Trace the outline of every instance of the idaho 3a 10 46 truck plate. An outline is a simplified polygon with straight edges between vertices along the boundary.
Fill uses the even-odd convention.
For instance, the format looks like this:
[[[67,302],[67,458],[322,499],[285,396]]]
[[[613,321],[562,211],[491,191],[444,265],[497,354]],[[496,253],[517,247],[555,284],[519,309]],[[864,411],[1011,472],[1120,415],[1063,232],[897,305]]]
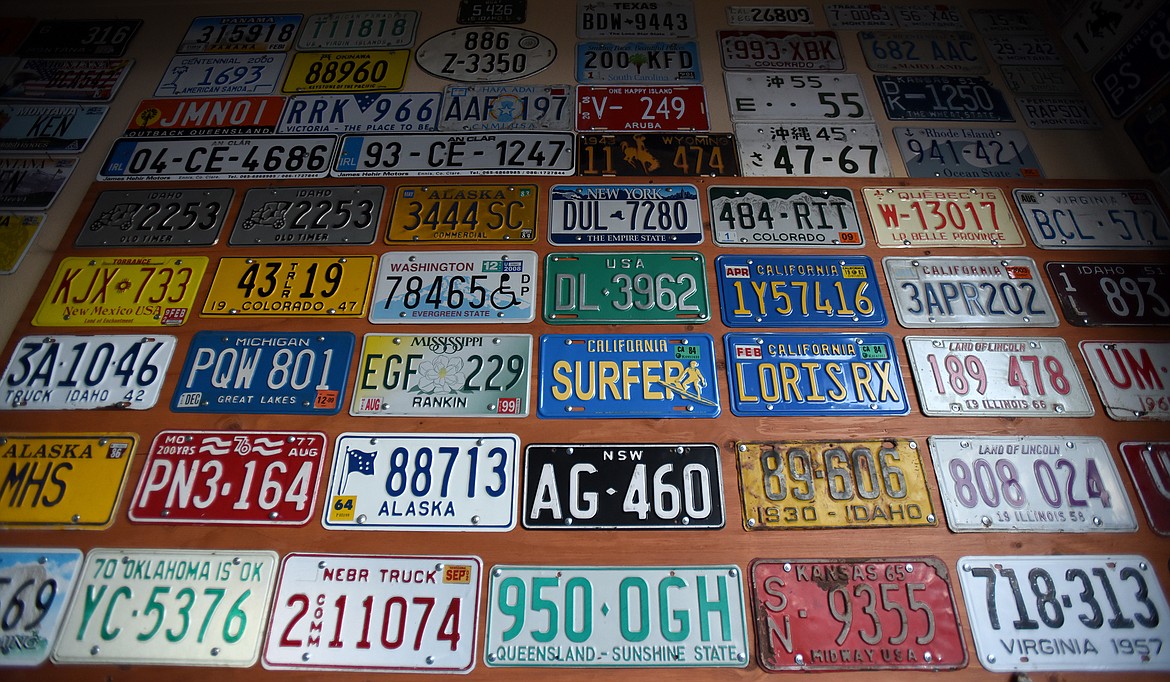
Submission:
[[[730,327],[766,328],[770,327],[885,326],[887,318],[872,260],[866,256],[836,256],[722,255],[716,261],[721,313],[724,324]]]
[[[529,251],[430,251],[413,253],[387,252],[382,255],[376,277],[369,320],[376,323],[531,322],[535,315],[536,253]]]
[[[691,185],[555,185],[549,191],[548,239],[553,245],[639,244],[654,243],[687,245],[700,243],[703,239],[703,228],[697,187]]]
[[[853,192],[847,188],[788,188],[736,186],[712,186],[708,188],[708,201],[715,244],[725,246],[810,246],[861,247],[864,240]]]
[[[1060,323],[1040,276],[1039,268],[1030,257],[886,257],[883,266],[900,325],[910,328],[951,327],[1055,327]]]

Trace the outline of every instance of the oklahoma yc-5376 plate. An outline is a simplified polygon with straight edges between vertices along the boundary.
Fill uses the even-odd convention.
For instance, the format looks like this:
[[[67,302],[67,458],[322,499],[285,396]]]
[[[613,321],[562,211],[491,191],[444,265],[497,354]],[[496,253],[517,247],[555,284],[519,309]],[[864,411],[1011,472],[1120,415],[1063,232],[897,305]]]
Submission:
[[[78,247],[139,246],[208,246],[217,242],[234,191],[227,188],[209,189],[179,188],[163,190],[104,191],[98,196],[75,242]]]
[[[99,172],[99,179],[113,181],[138,180],[204,180],[314,178],[326,177],[337,140],[336,136],[311,136],[209,137],[187,139],[163,138],[123,138],[115,141]]]
[[[374,264],[374,256],[305,257],[221,258],[202,309],[202,316],[327,317],[361,317],[365,315],[368,291]]]
[[[374,241],[379,225],[385,190],[382,186],[318,187],[274,187],[249,189],[236,215],[236,225],[228,241],[233,245],[368,244]]]
[[[1043,249],[1122,249],[1170,248],[1170,225],[1154,194],[1142,189],[1107,190],[1089,189],[1014,189],[1013,195],[1036,246]]]
[[[568,132],[499,132],[484,135],[463,134],[422,133],[410,135],[344,135],[333,169],[333,175],[341,177],[453,175],[571,175],[575,164],[574,135]]]
[[[0,665],[6,667],[27,667],[38,666],[48,658],[50,649],[56,640],[82,559],[82,551],[75,549],[6,547],[0,550],[0,602],[6,612],[12,609],[17,615],[9,620],[8,632],[0,635]]]
[[[724,324],[730,327],[766,328],[770,327],[869,326],[885,326],[887,318],[872,260],[867,256],[830,256],[724,255],[717,258],[716,263],[721,313]]]
[[[185,322],[193,305],[208,258],[201,256],[182,257],[117,257],[98,259],[79,257],[63,258],[32,321],[34,326],[101,327],[147,326],[152,327],[181,325]]]
[[[553,253],[545,257],[542,318],[549,323],[701,323],[710,320],[708,301],[705,260],[699,252],[661,251],[657,252]]]
[[[555,185],[549,191],[548,239],[553,245],[585,245],[619,243],[630,244],[660,243],[665,244],[697,244],[703,241],[703,228],[697,188],[692,185]]]
[[[1123,325],[1162,326],[1170,324],[1170,266],[1160,263],[1047,262],[1046,267],[1050,280],[1067,320],[1077,326]]]
[[[886,257],[883,266],[900,325],[908,328],[953,327],[1056,327],[1059,321],[1040,276],[1039,268],[1030,257]]]
[[[837,247],[862,246],[864,241],[853,193],[849,188],[799,188],[728,186],[710,186],[707,191],[714,242],[724,246],[828,246]]]
[[[974,188],[930,187],[866,187],[862,193],[878,245],[886,247],[897,246],[940,247],[1023,246],[1023,237],[1002,190],[991,187]]]
[[[1148,420],[1170,421],[1170,342],[1122,342],[1082,341],[1080,347],[1102,403],[1111,418],[1123,421]]]
[[[402,242],[535,242],[538,189],[535,185],[459,185],[439,184],[430,186],[402,185],[397,189],[385,241],[389,243]]]
[[[382,254],[376,278],[369,320],[375,323],[527,322],[535,317],[536,253],[529,251],[433,251],[409,253],[392,251]]]

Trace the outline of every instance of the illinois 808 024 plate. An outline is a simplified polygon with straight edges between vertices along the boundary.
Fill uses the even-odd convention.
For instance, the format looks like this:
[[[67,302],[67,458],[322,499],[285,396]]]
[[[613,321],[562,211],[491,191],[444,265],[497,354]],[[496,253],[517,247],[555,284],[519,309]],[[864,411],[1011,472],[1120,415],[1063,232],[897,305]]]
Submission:
[[[812,176],[849,177],[890,176],[889,164],[877,125],[870,123],[855,123],[836,125],[791,121],[736,123],[734,127],[743,175],[751,177],[808,177]]]
[[[878,245],[887,247],[896,246],[940,247],[1023,246],[1024,240],[1002,190],[993,187],[965,188],[941,187],[868,187],[861,190]]]
[[[703,239],[703,228],[697,187],[691,185],[555,185],[549,191],[548,239],[553,245],[634,244],[658,243],[665,244],[699,244]]]
[[[864,240],[853,192],[847,188],[796,188],[733,186],[710,186],[707,192],[714,242],[724,246],[863,246]]]
[[[883,266],[900,325],[911,328],[950,327],[1056,327],[1059,322],[1054,306],[1048,296],[1036,264],[1030,257],[886,257]]]
[[[1080,348],[1103,405],[1111,418],[1122,421],[1151,420],[1170,421],[1170,342],[1081,341]]]
[[[382,255],[377,272],[369,320],[375,323],[524,322],[533,321],[535,314],[536,253],[529,251],[429,251],[412,253],[388,252]]]
[[[730,327],[752,327],[885,326],[887,318],[872,260],[867,256],[783,256],[770,255],[721,255],[716,261],[721,313],[724,324]]]

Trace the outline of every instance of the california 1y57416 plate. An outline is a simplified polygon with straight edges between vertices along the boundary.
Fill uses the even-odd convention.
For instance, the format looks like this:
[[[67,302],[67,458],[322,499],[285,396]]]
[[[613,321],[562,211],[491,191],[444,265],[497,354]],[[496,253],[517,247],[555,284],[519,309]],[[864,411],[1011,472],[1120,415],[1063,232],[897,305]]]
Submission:
[[[664,251],[656,252],[623,252],[598,253],[552,253],[545,258],[543,298],[543,319],[552,324],[591,323],[670,323],[693,324],[710,320],[708,304],[705,260],[699,252]]]
[[[538,191],[536,185],[460,185],[441,184],[428,186],[404,185],[397,188],[393,209],[385,239],[386,243],[405,242],[471,242],[478,243],[514,241],[523,243],[535,241],[537,217]]]
[[[721,470],[717,446],[702,444],[658,445],[619,444],[590,444],[586,445],[529,445],[525,452],[525,480],[523,526],[529,529],[717,529],[724,527],[724,517]]]
[[[219,180],[242,179],[319,178],[328,175],[328,165],[337,142],[336,136],[310,136],[211,137],[190,139],[126,138],[116,140],[99,172],[99,179],[114,181],[137,180]]]
[[[55,159],[43,157],[0,158],[0,210],[11,209],[24,210],[49,208],[71,175],[77,163],[77,157],[59,157]]]
[[[769,71],[843,71],[845,64],[837,34],[832,31],[779,31],[773,30],[727,31],[718,31],[721,61],[724,70]]]
[[[373,272],[374,260],[373,256],[304,257],[275,257],[255,258],[221,257],[202,309],[202,316],[328,317],[361,317],[365,315],[370,280]]]
[[[386,252],[380,258],[369,319],[375,323],[532,322],[535,314],[536,254],[531,251],[479,251]]]
[[[578,3],[576,37],[583,39],[594,39],[653,36],[658,37],[694,37],[697,29],[691,0],[656,0],[652,2],[634,3],[606,0],[592,0]]]
[[[1133,484],[1146,514],[1151,530],[1162,536],[1170,535],[1170,442],[1124,442],[1118,447],[1133,480]]]
[[[142,99],[126,128],[125,137],[179,137],[201,135],[265,135],[277,132],[276,127],[280,120],[285,98],[278,96],[196,97]]]
[[[232,551],[161,549],[97,549],[89,551],[75,598],[51,657],[55,664],[143,664],[199,666],[250,667],[258,657],[261,636],[271,600],[277,554],[270,551]]]
[[[969,622],[980,664],[994,672],[1029,671],[1108,671],[1115,676],[1118,671],[1150,672],[1170,670],[1170,650],[1166,649],[1164,623],[1170,610],[1152,561],[1137,555],[1066,555],[1016,556],[963,556],[956,564]]]
[[[516,475],[520,440],[513,434],[431,434],[413,433],[343,433],[337,438],[322,523],[329,530],[482,531],[510,531],[516,524]]]
[[[1155,196],[1150,191],[1141,189],[1106,190],[1090,189],[1014,189],[1013,195],[1035,244],[1041,249],[1065,249],[1170,248],[1170,225]]]
[[[971,188],[945,187],[866,187],[862,192],[878,245],[886,247],[896,246],[943,247],[1022,246],[1025,241],[1001,189],[991,187]]]
[[[727,134],[616,133],[608,134],[581,134],[578,139],[578,160],[577,174],[584,176],[737,176],[741,174],[734,136]]]
[[[463,134],[424,133],[409,135],[346,135],[342,137],[339,153],[333,167],[333,175],[340,177],[451,175],[571,175],[575,164],[574,135],[568,132],[501,132],[481,135]]]
[[[303,28],[297,42],[297,50],[340,50],[405,48],[413,44],[419,13],[413,10],[394,11],[390,10],[373,10],[317,14],[311,15],[303,21]]]
[[[880,73],[922,73],[931,72],[955,75],[975,75],[988,73],[989,69],[981,55],[974,34],[966,31],[942,32],[914,31],[860,31],[858,36],[865,59],[870,69]]]
[[[874,77],[887,117],[894,121],[917,120],[986,122],[1009,122],[1014,120],[1004,95],[985,78],[976,76],[923,76],[919,75],[891,76],[878,75]]]
[[[37,435],[5,434],[0,437],[0,469],[5,474],[0,490],[0,528],[39,528],[103,530],[112,524],[137,440],[136,434],[97,433]]]
[[[6,548],[0,550],[0,601],[7,613],[11,608],[17,615],[9,621],[9,631],[0,636],[0,667],[27,667],[38,666],[48,658],[50,649],[55,642],[82,558],[82,552],[77,549],[37,548]]]
[[[696,84],[702,82],[701,67],[697,43],[693,41],[679,42],[640,42],[581,42],[577,44],[576,59],[577,82],[585,85],[642,83],[671,84]]]
[[[104,191],[98,196],[75,242],[78,247],[143,246],[209,246],[217,242],[234,191],[227,188],[212,189],[178,188],[163,190]]]
[[[553,245],[581,245],[625,243],[699,244],[703,239],[702,221],[697,188],[691,185],[557,185],[550,188],[549,199],[548,239]]]
[[[299,52],[294,55],[282,86],[282,92],[293,94],[320,92],[370,92],[395,91],[402,88],[410,56],[410,50],[383,50],[352,52],[341,51],[325,52]]]
[[[762,177],[811,176],[852,177],[890,176],[889,163],[882,145],[880,132],[874,123],[862,123],[834,126],[798,121],[736,123],[735,130],[744,176]]]
[[[722,319],[727,327],[765,328],[770,327],[846,327],[885,326],[887,318],[872,260],[866,256],[831,256],[723,255],[715,259]]]
[[[981,128],[900,128],[894,128],[894,134],[909,176],[919,178],[953,178],[1040,177],[1044,174],[1024,132],[1018,130]]]
[[[913,440],[887,440],[838,442],[818,441],[738,442],[736,446],[740,488],[743,500],[743,523],[747,530],[776,529],[861,528],[934,526],[936,520],[917,445]]]
[[[236,225],[229,240],[232,245],[357,244],[369,244],[373,242],[379,227],[385,189],[380,186],[287,187],[255,188],[248,191],[236,215]]]
[[[1049,262],[1046,266],[1050,280],[1067,320],[1076,326],[1128,325],[1159,326],[1170,325],[1170,270],[1165,264],[1154,263]]]
[[[190,312],[208,261],[207,257],[197,256],[184,258],[134,257],[114,257],[99,259],[80,257],[63,258],[32,321],[35,326],[90,326],[111,327],[142,326],[153,327],[182,325]]]
[[[285,53],[263,53],[259,54],[179,55],[173,58],[154,92],[155,97],[227,95],[266,95],[275,92],[286,58]]]
[[[442,95],[438,92],[315,94],[290,97],[280,117],[279,132],[284,133],[339,133],[348,132],[371,133],[398,132],[430,132],[436,129]]]
[[[572,85],[518,85],[476,84],[470,85],[449,85],[444,89],[442,106],[438,119],[438,130],[460,132],[495,130],[572,130],[574,114]]]
[[[300,25],[301,14],[282,15],[243,15],[198,17],[191,22],[176,52],[181,53],[249,52],[283,52],[289,49]]]
[[[128,513],[131,520],[138,522],[171,523],[272,525],[303,525],[312,517],[324,456],[325,434],[310,432],[195,431],[162,431],[153,441]]]
[[[589,86],[577,86],[577,129],[582,132],[600,130],[664,130],[668,131],[709,130],[709,125],[704,88],[700,86],[615,86],[611,87]]]
[[[1063,339],[1050,337],[944,337],[906,336],[905,341],[923,413],[930,416],[1043,417],[1077,417],[1092,416],[1094,411],[1079,372]]]
[[[883,266],[900,325],[911,328],[951,327],[956,328],[981,327],[1056,327],[1059,323],[1054,307],[1041,280],[1039,268],[1032,259],[1021,257],[1003,258],[993,257],[888,257],[883,260]]]
[[[967,666],[967,654],[945,564],[933,557],[880,559],[756,559],[750,566],[759,661],[762,668],[769,671],[923,670],[954,670]]]
[[[269,625],[262,663],[268,670],[299,670],[389,672],[465,673],[474,668],[482,565],[478,556],[390,556],[292,553],[285,556]],[[326,647],[320,647],[322,625],[331,636]],[[308,616],[319,604],[330,604],[319,616]]]
[[[531,375],[532,336],[527,334],[419,334],[409,335],[365,334],[355,378],[354,395],[349,414],[356,416],[467,417],[528,416]]]
[[[731,116],[735,121],[774,121],[780,119],[810,121],[873,121],[872,114],[868,107],[859,76],[851,73],[834,74],[808,73],[742,73],[729,71],[723,74]]]
[[[459,82],[487,83],[512,81],[534,75],[548,67],[556,59],[557,51],[555,43],[544,35],[520,28],[489,25],[455,28],[433,36],[418,46],[415,55],[416,63],[426,72],[435,77]]]
[[[847,188],[796,188],[729,186],[723,187],[713,186],[708,188],[708,198],[714,242],[724,246],[862,246],[864,239],[852,191]]]
[[[679,668],[700,667],[745,668],[748,662],[746,623],[740,569],[733,565],[711,566],[513,566],[496,565],[491,572],[485,642],[485,662],[492,667]]]
[[[48,152],[79,153],[83,150],[105,116],[108,105],[53,104],[15,104],[0,104],[0,152]]]
[[[731,394],[731,410],[738,416],[879,416],[908,414],[909,406],[892,337],[881,333],[755,333],[725,333],[724,340]]]
[[[1170,421],[1170,342],[1116,342],[1082,341],[1080,347],[1099,395],[1108,415],[1114,419],[1124,421],[1149,420]]]
[[[1136,521],[1123,484],[1104,441],[1095,437],[1064,436],[1054,437],[933,436],[928,440],[949,527],[952,531],[1035,532],[1119,532],[1136,530]]]

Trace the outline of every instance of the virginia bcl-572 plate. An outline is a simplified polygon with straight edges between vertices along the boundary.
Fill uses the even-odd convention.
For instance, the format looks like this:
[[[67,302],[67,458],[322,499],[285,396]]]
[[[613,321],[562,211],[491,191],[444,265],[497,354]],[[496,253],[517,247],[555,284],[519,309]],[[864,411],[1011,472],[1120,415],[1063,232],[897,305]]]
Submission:
[[[163,190],[104,191],[99,195],[75,241],[75,245],[80,247],[137,246],[208,246],[217,243],[234,190],[226,188],[210,189],[179,188]]]
[[[694,324],[710,320],[708,301],[705,260],[699,252],[661,251],[657,252],[555,253],[546,255],[543,294],[543,320],[555,324],[590,323],[671,323]]]
[[[734,186],[710,186],[708,192],[711,226],[715,243],[725,246],[808,246],[861,247],[864,240],[853,192],[847,188],[793,188]]]
[[[1170,269],[1167,265],[1149,262],[1145,263],[1055,262],[1050,261],[1046,265],[1049,278],[1067,320],[1076,326],[1131,326],[1170,326]]]
[[[33,318],[34,326],[54,326],[123,327],[134,326],[157,327],[181,325],[187,320],[209,259],[203,256],[178,257],[118,257],[95,259],[80,257],[68,257],[61,260],[51,283]]]
[[[900,324],[907,328],[954,327],[1056,327],[1059,322],[1053,305],[1041,280],[1039,268],[1032,259],[1023,257],[1001,258],[992,256],[971,258],[955,257],[888,257],[883,260],[883,267]]]
[[[372,244],[379,228],[385,189],[380,186],[289,187],[254,188],[248,191],[236,215],[236,225],[229,240],[232,245],[357,244]]]
[[[1071,249],[1170,248],[1170,225],[1154,194],[1144,189],[1103,190],[1099,189],[1014,189],[1013,196],[1035,245],[1042,249]]]
[[[887,318],[872,260],[866,256],[834,256],[722,255],[717,258],[716,265],[721,313],[724,324],[730,327],[766,328],[770,327],[885,326]]]
[[[566,246],[609,244],[639,244],[656,243],[677,245],[701,243],[703,239],[703,228],[697,187],[690,185],[555,185],[549,191],[548,238],[551,244]]]
[[[35,548],[5,548],[0,551],[0,603],[6,611],[13,609],[17,615],[8,621],[11,634],[5,633],[0,639],[5,644],[0,649],[0,667],[25,667],[38,666],[47,659],[51,648],[56,639],[66,606],[73,591],[74,582],[82,559],[82,552],[77,549]]]
[[[1150,420],[1170,421],[1170,342],[1123,342],[1081,341],[1080,348],[1106,412],[1113,419],[1123,421]]]
[[[885,247],[899,246],[946,247],[1023,246],[1023,237],[1002,190],[992,187],[969,188],[947,187],[867,187],[861,190],[878,245]]]
[[[389,252],[382,254],[376,278],[369,320],[375,323],[526,322],[533,321],[535,313],[536,253],[529,251],[430,251],[413,253]]]

